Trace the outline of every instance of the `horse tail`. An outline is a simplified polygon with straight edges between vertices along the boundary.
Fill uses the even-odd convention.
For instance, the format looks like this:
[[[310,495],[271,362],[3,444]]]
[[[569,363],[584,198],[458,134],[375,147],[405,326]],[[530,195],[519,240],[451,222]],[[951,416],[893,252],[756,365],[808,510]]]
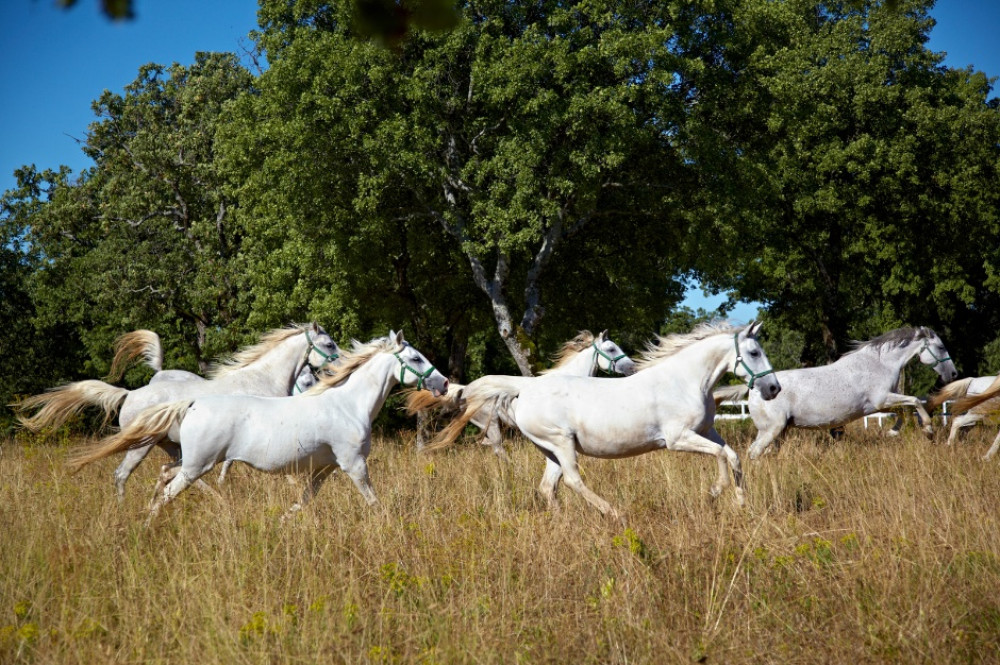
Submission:
[[[946,401],[955,399],[966,396],[973,378],[971,377],[949,383],[931,395],[926,398],[925,407],[928,412],[931,412]]]
[[[146,365],[158,372],[162,370],[163,354],[160,338],[153,330],[137,330],[118,337],[114,344],[115,353],[107,379],[112,382],[119,379],[127,368],[137,357],[142,356]]]
[[[106,425],[117,413],[122,403],[129,393],[127,389],[114,386],[98,380],[85,380],[59,386],[41,394],[26,398],[14,406],[19,413],[18,420],[27,429],[36,432],[46,427],[58,427],[87,406],[97,406],[105,412],[104,424]],[[27,417],[24,413],[35,408],[40,408],[33,416]]]
[[[967,395],[955,401],[953,407],[953,413],[957,415],[965,412],[976,406],[993,398],[1000,394],[1000,376],[998,376],[988,388],[978,395],[971,396]]]
[[[452,444],[472,420],[484,409],[490,412],[502,412],[508,415],[505,420],[510,420],[509,408],[511,403],[519,394],[524,384],[516,380],[526,377],[509,377],[496,375],[483,377],[461,388],[460,415],[445,427],[424,450],[431,451],[442,449]]]
[[[71,456],[67,463],[73,473],[80,470],[83,466],[116,453],[135,447],[146,445],[163,437],[173,426],[181,423],[193,400],[189,399],[176,402],[158,405],[145,409],[125,428],[116,434],[107,437]]]
[[[458,408],[459,402],[464,386],[460,384],[454,384],[450,383],[447,393],[439,397],[435,397],[429,390],[409,390],[406,399],[406,411],[408,415],[415,415],[420,412]]]
[[[724,386],[713,391],[713,398],[716,406],[725,401],[735,401],[739,399],[743,399],[747,397],[749,393],[749,389],[747,385],[743,384],[737,384],[739,385]]]

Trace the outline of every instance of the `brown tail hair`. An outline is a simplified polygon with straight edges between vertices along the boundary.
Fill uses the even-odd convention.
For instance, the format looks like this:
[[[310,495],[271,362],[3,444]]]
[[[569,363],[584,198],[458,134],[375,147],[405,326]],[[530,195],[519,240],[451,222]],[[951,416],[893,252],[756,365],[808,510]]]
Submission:
[[[46,427],[59,427],[87,406],[97,406],[105,412],[104,425],[116,415],[121,404],[129,393],[127,389],[114,386],[98,380],[86,380],[59,386],[41,394],[26,398],[15,405],[20,423],[29,430],[36,432]],[[39,407],[38,412],[29,417],[24,413]]]
[[[724,386],[713,391],[713,398],[716,406],[723,402],[745,398],[749,393],[749,389],[747,385],[743,384],[738,385]]]
[[[960,399],[956,400],[953,406],[953,413],[957,415],[965,412],[976,406],[993,398],[1000,394],[1000,376],[998,376],[988,388],[983,393],[973,396],[966,396]]]
[[[458,400],[465,385],[450,383],[447,393],[439,397],[435,397],[429,390],[409,390],[406,399],[406,411],[408,415],[415,415],[420,412],[458,407]]]
[[[974,378],[971,377],[951,382],[927,397],[925,405],[927,411],[931,412],[946,401],[956,399],[967,395],[968,388]]]
[[[144,410],[123,430],[79,451],[71,456],[67,464],[74,473],[90,463],[130,448],[148,444],[162,438],[172,426],[181,422],[193,400],[188,399],[172,403],[157,405]]]
[[[137,330],[120,336],[114,343],[115,354],[107,378],[110,382],[118,380],[130,364],[139,356],[144,356],[145,364],[157,372],[162,370],[163,355],[160,339],[156,332],[148,330]]]
[[[494,412],[499,410],[506,412],[512,400],[517,397],[523,384],[516,381],[522,377],[486,376],[475,381],[461,389],[461,413],[436,435],[432,442],[422,450],[427,451],[435,451],[451,445],[458,437],[471,420],[484,408]]]

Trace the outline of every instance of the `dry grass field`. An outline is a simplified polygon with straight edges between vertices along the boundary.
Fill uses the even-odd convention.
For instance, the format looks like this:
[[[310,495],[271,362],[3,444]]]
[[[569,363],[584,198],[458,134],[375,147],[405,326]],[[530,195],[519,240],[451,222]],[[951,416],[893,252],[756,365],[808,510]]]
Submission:
[[[821,433],[793,431],[779,451],[754,464],[744,454],[754,432],[750,424],[723,426],[723,434],[742,455],[748,479],[748,505],[740,510],[731,491],[714,501],[707,495],[717,464],[703,457],[663,452],[621,461],[584,460],[581,465],[587,484],[626,513],[626,525],[603,517],[567,488],[561,488],[562,510],[548,513],[535,494],[544,459],[522,440],[511,440],[512,464],[505,470],[489,451],[467,443],[442,454],[419,455],[401,438],[377,439],[371,461],[372,478],[383,505],[369,510],[347,477],[334,475],[308,509],[286,524],[278,518],[298,493],[284,478],[235,467],[221,499],[191,489],[148,530],[142,524],[160,453],[134,476],[122,506],[112,496],[112,458],[70,477],[64,469],[66,454],[82,441],[34,443],[29,439],[3,442],[0,466],[0,663],[736,663],[997,662],[1000,657],[1000,465],[980,461],[993,432],[980,428],[953,449],[929,442],[910,428],[900,440],[880,439],[855,426],[836,444]]]

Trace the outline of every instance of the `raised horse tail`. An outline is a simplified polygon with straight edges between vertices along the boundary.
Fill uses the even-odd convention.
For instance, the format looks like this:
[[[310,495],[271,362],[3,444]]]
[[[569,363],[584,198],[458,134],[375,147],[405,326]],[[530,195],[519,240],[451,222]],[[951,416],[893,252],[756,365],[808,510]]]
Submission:
[[[982,403],[1000,395],[1000,376],[998,376],[988,388],[978,395],[970,396],[967,395],[955,401],[953,407],[953,412],[955,415],[963,413]]]
[[[713,391],[713,398],[716,406],[726,401],[733,401],[746,398],[749,393],[748,385],[742,384],[737,385],[726,386],[718,388]]]
[[[969,386],[973,380],[972,376],[961,380],[954,381],[944,386],[939,390],[926,398],[925,406],[927,411],[931,412],[946,401],[950,400],[954,400],[967,395]]]
[[[137,330],[120,336],[115,342],[114,347],[115,353],[107,379],[112,382],[118,380],[130,364],[138,357],[143,357],[145,364],[157,372],[162,371],[163,353],[160,338],[153,330]]]
[[[406,399],[406,410],[409,416],[422,412],[457,409],[465,385],[450,383],[447,393],[439,397],[435,397],[429,390],[409,390]]]
[[[472,420],[482,411],[507,413],[511,403],[519,394],[524,384],[518,380],[526,377],[511,377],[496,375],[483,377],[460,389],[461,394],[459,407],[462,413],[444,428],[424,450],[432,451],[444,448],[452,444]]]
[[[74,473],[87,464],[128,449],[148,444],[161,438],[175,425],[179,425],[193,400],[189,399],[171,403],[158,405],[145,409],[124,429],[117,433],[107,437],[71,456],[67,464]]]
[[[85,380],[59,386],[44,393],[21,400],[14,408],[19,412],[18,421],[27,429],[36,432],[46,427],[59,427],[87,406],[97,406],[105,412],[104,424],[106,425],[117,413],[122,403],[129,393],[127,389],[114,386],[98,380]],[[33,416],[26,416],[27,411],[39,409]]]

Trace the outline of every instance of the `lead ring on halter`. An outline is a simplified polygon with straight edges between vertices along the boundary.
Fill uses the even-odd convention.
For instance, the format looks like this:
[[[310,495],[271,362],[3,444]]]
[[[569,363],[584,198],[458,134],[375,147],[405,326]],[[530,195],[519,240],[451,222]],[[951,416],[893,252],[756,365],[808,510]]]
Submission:
[[[399,380],[400,384],[404,383],[405,372],[408,370],[415,374],[418,378],[416,389],[421,391],[426,378],[431,375],[435,369],[432,364],[427,371],[422,373],[411,366],[401,358],[398,352],[393,354],[400,363],[401,365]]]
[[[622,354],[616,357],[612,357],[601,350],[595,341],[591,343],[595,351],[594,358],[594,363],[599,366],[598,356],[604,357],[609,362],[608,373],[616,372],[616,363],[623,358],[627,357],[627,354],[623,352]]]
[[[736,368],[741,364],[749,376],[748,388],[752,390],[756,379],[760,378],[774,372],[773,368],[769,368],[762,372],[756,373],[747,365],[742,356],[739,348],[738,337],[739,333],[738,332],[734,334],[734,341],[736,349],[736,360],[734,364],[734,375]]]
[[[305,334],[309,347],[306,352],[306,356],[308,359],[309,350],[314,351],[324,359],[323,363],[318,368],[314,368],[318,371],[322,370],[325,366],[340,358],[338,353],[328,354],[318,347],[315,344],[311,338],[308,330],[305,330]]]

